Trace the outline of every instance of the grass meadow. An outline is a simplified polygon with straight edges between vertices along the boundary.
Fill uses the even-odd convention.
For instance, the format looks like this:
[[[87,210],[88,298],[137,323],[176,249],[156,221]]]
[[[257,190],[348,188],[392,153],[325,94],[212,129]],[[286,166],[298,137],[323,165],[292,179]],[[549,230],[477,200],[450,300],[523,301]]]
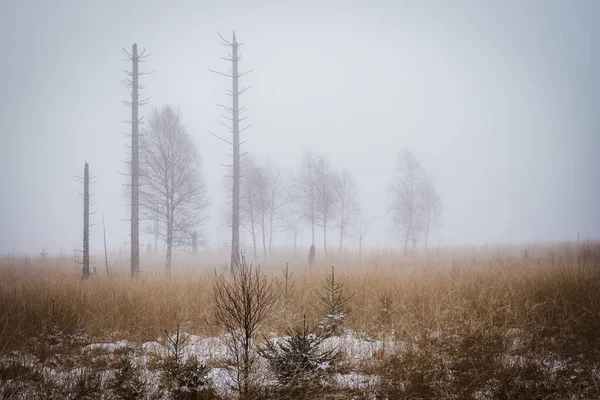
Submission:
[[[299,392],[287,397],[260,390],[252,395],[257,398],[406,399],[504,399],[523,398],[581,399],[600,398],[600,243],[587,242],[431,249],[408,257],[394,250],[367,249],[360,261],[356,254],[346,253],[339,261],[323,262],[309,268],[303,258],[296,261],[292,250],[282,249],[267,263],[253,263],[272,281],[278,298],[261,326],[255,342],[287,336],[290,328],[306,323],[317,327],[324,314],[318,304],[318,294],[335,264],[335,277],[349,301],[340,332],[325,339],[320,346],[338,351],[338,360],[317,394]],[[68,258],[50,256],[46,260],[6,257],[0,261],[0,396],[13,398],[238,398],[227,372],[233,362],[222,342],[224,333],[215,319],[214,274],[228,274],[228,267],[214,254],[177,254],[170,279],[165,278],[161,256],[142,256],[140,278],[130,279],[127,262],[119,255],[109,255],[108,275],[101,256],[95,258],[96,274],[82,282],[79,264]],[[160,382],[166,339],[178,326],[188,339],[183,357],[199,360],[206,369],[204,391],[171,390]],[[252,378],[263,388],[273,384],[273,373],[259,365]],[[285,277],[286,261],[290,274]],[[128,392],[123,387],[138,388]]]

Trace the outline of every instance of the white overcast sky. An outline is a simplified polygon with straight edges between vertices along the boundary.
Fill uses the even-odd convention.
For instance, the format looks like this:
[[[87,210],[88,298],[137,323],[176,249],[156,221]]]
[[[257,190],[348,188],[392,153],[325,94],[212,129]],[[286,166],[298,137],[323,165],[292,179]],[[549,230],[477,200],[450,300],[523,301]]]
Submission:
[[[243,97],[252,127],[247,131],[248,149],[256,156],[291,170],[297,166],[304,149],[323,154],[338,168],[347,168],[357,179],[366,218],[380,218],[367,240],[370,245],[395,245],[385,214],[391,201],[388,190],[399,150],[410,148],[434,177],[444,203],[443,226],[434,233],[433,244],[471,244],[575,239],[578,232],[585,238],[600,238],[600,78],[600,1],[397,1],[327,2],[305,1],[123,1],[7,0],[0,2],[0,228],[0,253],[69,250],[81,247],[82,203],[74,175],[81,175],[86,160],[97,177],[93,186],[97,212],[92,218],[98,230],[104,212],[110,248],[127,247],[129,228],[127,203],[122,197],[125,167],[118,161],[127,158],[123,131],[130,129],[117,120],[128,119],[130,110],[120,102],[128,97],[120,82],[128,66],[119,50],[135,42],[152,54],[143,68],[157,72],[141,79],[151,103],[140,110],[145,116],[153,106],[172,104],[181,110],[182,120],[199,147],[212,206],[206,232],[211,246],[222,244],[231,236],[224,219],[226,146],[207,132],[225,132],[215,121],[220,116],[216,103],[226,102],[229,80],[209,73],[206,68],[227,70],[226,49],[218,44],[217,30],[229,37],[234,29],[244,46],[242,68],[255,70],[244,82],[253,86]],[[102,248],[100,230],[92,238],[92,248]],[[280,233],[278,243],[290,238]]]

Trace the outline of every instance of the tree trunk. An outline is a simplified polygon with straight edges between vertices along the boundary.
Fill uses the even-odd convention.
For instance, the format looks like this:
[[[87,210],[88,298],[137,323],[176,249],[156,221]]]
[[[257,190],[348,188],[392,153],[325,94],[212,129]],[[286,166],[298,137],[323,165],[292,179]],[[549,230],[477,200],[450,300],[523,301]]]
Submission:
[[[327,222],[326,217],[323,222],[324,241],[324,252],[326,257],[328,256],[327,247],[327,240],[326,236],[327,226]]]
[[[232,46],[232,82],[233,80],[232,95],[233,99],[232,110],[233,152],[233,187],[232,192],[233,196],[232,207],[232,237],[231,260],[231,269],[232,275],[235,266],[239,265],[239,228],[240,216],[239,212],[240,196],[240,152],[239,129],[239,100],[238,81],[239,77],[238,72],[238,45],[234,31]]]
[[[106,234],[104,217],[104,213],[103,216],[103,229],[104,247],[105,263],[106,273],[107,279],[109,275],[109,271],[107,255]]]
[[[264,261],[266,264],[267,258],[267,254],[266,239],[265,226],[264,215],[263,215],[262,234],[263,249],[264,257]]]
[[[166,261],[166,265],[165,263],[166,269],[166,274],[170,279],[171,274],[172,254],[172,239],[167,239],[167,244]]]
[[[84,169],[84,211],[83,246],[83,279],[88,279],[90,275],[89,262],[89,167],[86,161]]]
[[[269,239],[268,254],[270,258],[272,254],[272,247],[273,229],[273,216],[271,215],[269,219]]]
[[[359,263],[362,262],[362,241],[363,243],[362,236],[359,240],[359,250],[358,255]]]
[[[427,248],[428,238],[430,223],[431,218],[431,214],[429,210],[428,209],[427,216],[427,220],[425,228],[425,233],[424,231],[425,237],[425,248]]]
[[[167,216],[167,238],[166,243],[167,247],[166,256],[166,262],[165,264],[166,274],[170,279],[171,273],[172,258],[173,236],[173,215],[172,210],[169,210]]]
[[[338,259],[341,255],[343,243],[343,235],[344,229],[343,224],[341,224],[340,229],[340,239],[338,253]]]
[[[254,260],[257,261],[257,252],[256,235],[254,223],[252,220],[251,225],[251,232],[253,243]]]
[[[131,137],[132,141],[131,150],[132,150],[131,199],[131,269],[131,276],[136,277],[139,273],[139,160],[138,137],[139,120],[138,115],[138,102],[139,98],[138,91],[138,61],[137,44],[133,44],[132,57],[132,106],[132,133]]]
[[[298,234],[296,231],[294,234],[294,258],[296,261],[297,257],[297,244]]]
[[[312,229],[312,241],[311,243],[314,247],[315,243],[315,216],[313,212],[311,211],[310,221]]]

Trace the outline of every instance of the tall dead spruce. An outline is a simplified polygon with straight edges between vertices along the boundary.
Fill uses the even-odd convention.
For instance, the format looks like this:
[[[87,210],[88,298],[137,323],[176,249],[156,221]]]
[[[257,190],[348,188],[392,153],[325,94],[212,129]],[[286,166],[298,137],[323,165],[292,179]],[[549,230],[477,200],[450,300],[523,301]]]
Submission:
[[[90,206],[89,197],[89,166],[86,161],[84,169],[84,211],[83,218],[84,222],[83,233],[83,279],[88,279],[90,274],[89,261],[89,204]]]
[[[139,85],[139,76],[147,74],[139,71],[139,63],[142,63],[147,56],[144,50],[138,55],[137,44],[133,43],[131,54],[122,47],[123,52],[127,57],[126,61],[132,62],[132,71],[125,71],[126,77],[122,80],[122,84],[129,90],[131,97],[131,101],[122,101],[132,109],[132,113],[131,120],[122,122],[131,123],[131,134],[125,134],[125,136],[131,137],[131,159],[130,163],[131,181],[131,256],[131,276],[136,278],[139,274],[139,149],[138,145],[139,135],[139,125],[142,121],[138,113],[139,106],[147,104],[149,98],[142,100],[139,99],[139,90],[145,87]]]
[[[94,178],[90,176],[89,169],[89,164],[86,162],[84,166],[84,172],[83,177],[75,176],[75,178],[83,184],[83,193],[79,192],[83,199],[83,251],[82,274],[82,279],[87,280],[90,276],[90,262],[89,247],[90,225],[90,208],[93,204],[91,200],[90,183]],[[80,262],[74,261],[78,264]]]
[[[240,217],[240,145],[245,142],[240,142],[240,133],[251,127],[248,125],[240,130],[240,122],[243,122],[247,117],[240,117],[246,110],[245,106],[239,108],[239,96],[248,90],[249,86],[239,89],[239,82],[241,78],[253,71],[239,71],[238,65],[241,60],[239,48],[242,44],[237,42],[234,31],[232,41],[227,41],[219,32],[218,34],[222,41],[221,44],[231,49],[228,53],[228,57],[220,57],[224,60],[229,61],[233,64],[228,74],[209,69],[209,71],[232,79],[232,89],[227,91],[227,95],[232,96],[232,106],[217,104],[226,112],[219,115],[228,122],[216,121],[226,127],[232,135],[231,141],[223,138],[211,132],[212,135],[231,146],[234,153],[230,155],[233,160],[232,164],[221,164],[226,167],[233,168],[232,203],[232,231],[231,254],[231,271],[233,275],[235,266],[239,264],[240,241],[239,237]]]

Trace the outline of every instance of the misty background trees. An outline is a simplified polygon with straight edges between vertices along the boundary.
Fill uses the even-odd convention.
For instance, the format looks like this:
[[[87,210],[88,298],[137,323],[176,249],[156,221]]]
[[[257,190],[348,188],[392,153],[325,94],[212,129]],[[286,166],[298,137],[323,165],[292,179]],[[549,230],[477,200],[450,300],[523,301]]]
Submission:
[[[397,167],[393,170],[390,196],[390,208],[379,215],[365,215],[360,203],[360,185],[348,169],[335,166],[323,155],[310,151],[305,151],[292,169],[281,168],[268,159],[260,159],[249,153],[241,158],[240,210],[240,223],[246,234],[247,244],[255,261],[267,262],[273,255],[273,243],[286,243],[294,247],[294,257],[298,257],[298,241],[306,227],[310,233],[309,247],[315,249],[314,256],[321,260],[343,260],[346,241],[356,248],[360,261],[366,236],[375,223],[386,223],[398,236],[397,241],[408,255],[420,245],[428,247],[431,232],[441,225],[442,203],[441,197],[436,188],[434,177],[427,173],[415,155],[406,149],[399,152]],[[335,252],[331,250],[331,230],[336,234]],[[316,246],[316,234],[322,234],[322,245]],[[313,253],[309,248],[309,263]]]
[[[240,133],[250,126],[239,129],[239,123],[247,118],[238,115],[246,110],[240,107],[238,97],[249,88],[239,89],[238,82],[248,72],[238,71],[240,56],[235,34],[231,42],[220,36],[224,45],[233,49],[226,60],[232,62],[232,69],[229,74],[210,70],[233,79],[233,89],[226,92],[233,98],[232,106],[219,105],[226,112],[220,116],[229,123],[221,122],[232,135],[231,141],[210,133],[232,147],[233,164],[220,164],[228,168],[227,178],[232,178],[231,202],[228,206],[232,241],[228,244],[231,251],[231,271],[245,248],[237,230],[241,227],[250,237],[253,261],[268,262],[272,257],[276,236],[287,233],[293,237],[294,257],[297,257],[298,240],[306,224],[310,227],[311,239],[308,260],[310,266],[317,260],[316,228],[322,228],[322,248],[319,256],[322,261],[341,261],[345,242],[358,243],[358,259],[362,258],[364,239],[374,223],[382,217],[392,222],[392,227],[399,235],[405,253],[414,252],[421,237],[426,248],[428,244],[430,233],[440,225],[442,204],[432,176],[426,173],[419,160],[407,149],[400,152],[391,187],[392,205],[386,214],[381,216],[365,216],[361,210],[359,185],[349,169],[335,165],[327,156],[306,149],[294,169],[282,168],[268,158],[258,158],[250,151],[240,154]],[[168,105],[150,112],[147,126],[138,139],[136,129],[141,119],[137,114],[138,96],[135,89],[132,93],[133,116],[132,133],[140,142],[133,141],[131,169],[132,181],[130,197],[132,210],[132,221],[136,220],[136,197],[138,193],[143,219],[152,223],[145,228],[156,240],[163,240],[166,249],[165,270],[170,274],[174,249],[182,247],[192,248],[194,253],[204,244],[202,226],[207,217],[207,189],[201,173],[201,160],[193,138],[182,124],[179,111]],[[136,224],[132,223],[132,254],[136,253],[138,240]],[[337,251],[331,251],[331,229],[338,232]],[[133,78],[125,83],[135,88],[137,84],[137,65],[134,61]],[[139,270],[131,257],[132,277]],[[137,60],[135,44],[132,59]],[[139,183],[134,179],[139,174]]]
[[[243,157],[241,164],[240,205],[240,225],[251,235],[254,258],[258,260],[257,241],[262,244],[263,252],[263,259],[267,260],[272,251],[274,233],[285,231],[288,227],[286,220],[286,211],[291,198],[291,190],[282,170],[268,162],[260,164],[251,156]]]
[[[140,137],[140,203],[143,214],[148,220],[155,221],[156,226],[148,226],[148,232],[157,235],[166,244],[166,258],[165,265],[167,273],[170,273],[173,249],[183,246],[190,246],[193,235],[201,234],[202,225],[206,218],[206,209],[208,205],[206,188],[201,171],[201,158],[193,139],[182,124],[179,112],[169,105],[159,109],[155,108],[151,111],[145,128]]]
[[[240,135],[239,123],[246,118],[240,118],[239,95],[248,89],[238,89],[238,80],[248,73],[238,71],[239,53],[235,33],[231,42],[220,36],[225,46],[233,49],[226,60],[232,62],[233,67],[229,74],[212,71],[233,79],[233,89],[227,92],[233,99],[232,106],[219,105],[227,113],[220,116],[230,123],[221,122],[232,135],[231,141],[212,134],[233,147],[233,164],[221,164],[229,169],[227,178],[233,178],[231,201],[228,205],[232,240],[230,244],[232,270],[244,246],[237,231],[241,227],[250,238],[253,260],[267,262],[271,259],[276,236],[287,232],[293,237],[294,257],[297,257],[298,240],[305,224],[310,227],[311,239],[308,260],[309,265],[315,263],[317,256],[315,237],[316,228],[321,228],[322,238],[321,260],[342,260],[344,243],[350,241],[358,244],[358,258],[361,259],[365,236],[374,223],[382,217],[391,222],[392,228],[398,235],[405,254],[413,252],[422,237],[424,247],[428,246],[430,233],[440,225],[442,207],[441,198],[436,190],[433,177],[425,171],[420,162],[412,152],[407,149],[400,151],[391,186],[391,207],[384,216],[366,216],[362,212],[359,186],[349,169],[335,165],[325,155],[305,150],[295,170],[282,168],[267,158],[258,158],[251,152],[239,153]],[[144,219],[152,222],[145,230],[164,242],[166,247],[165,270],[170,274],[173,249],[185,246],[196,252],[204,237],[201,228],[207,216],[207,189],[201,174],[201,160],[193,139],[182,124],[179,112],[170,105],[150,111],[147,125],[139,139],[139,199]],[[338,230],[337,251],[331,251],[328,237],[331,230]],[[136,191],[132,190],[132,203]]]
[[[441,199],[434,186],[432,177],[426,173],[420,162],[411,151],[405,149],[400,152],[391,187],[392,203],[390,210],[394,228],[402,240],[404,252],[408,253],[416,249],[419,236],[423,235],[426,247],[431,230],[439,226],[442,209]]]
[[[356,219],[360,216],[361,210],[358,201],[358,194],[356,184],[354,178],[348,170],[343,169],[336,180],[336,186],[335,188],[339,206],[339,217],[337,221],[340,232],[338,253],[338,257],[341,255],[344,237],[348,236],[350,232],[349,231],[356,226]]]

